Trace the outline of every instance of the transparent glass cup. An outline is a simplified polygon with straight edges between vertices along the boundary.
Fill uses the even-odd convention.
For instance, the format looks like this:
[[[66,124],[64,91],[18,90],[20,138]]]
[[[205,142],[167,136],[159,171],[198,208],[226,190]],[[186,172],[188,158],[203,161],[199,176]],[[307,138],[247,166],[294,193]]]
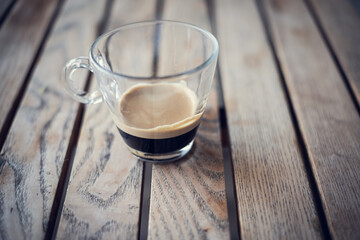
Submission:
[[[74,99],[82,103],[91,104],[105,101],[112,115],[114,121],[120,133],[131,152],[142,160],[157,162],[164,162],[179,159],[191,149],[195,135],[209,95],[213,78],[219,50],[216,38],[210,33],[198,27],[185,23],[170,21],[150,21],[126,25],[104,34],[97,38],[91,47],[88,57],[80,57],[70,60],[63,69],[62,80],[66,89]],[[89,93],[75,89],[73,72],[84,67],[94,73],[100,89]]]

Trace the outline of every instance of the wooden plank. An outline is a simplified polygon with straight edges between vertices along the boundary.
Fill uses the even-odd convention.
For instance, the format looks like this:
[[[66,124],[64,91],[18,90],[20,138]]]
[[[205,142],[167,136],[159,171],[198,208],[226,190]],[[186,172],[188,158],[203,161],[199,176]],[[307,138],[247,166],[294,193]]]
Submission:
[[[360,239],[360,200],[359,196],[360,188],[360,121],[358,113],[335,65],[310,15],[302,1],[290,0],[292,1],[264,1],[269,17],[269,21],[273,32],[275,44],[285,76],[286,81],[308,152],[311,164],[320,193],[324,210],[331,235],[335,239]]]
[[[122,140],[120,135],[113,122],[107,108],[104,104],[98,104],[87,108],[85,119],[77,148],[71,177],[63,209],[59,227],[57,234],[57,239],[101,238],[106,239],[115,239],[118,237],[122,237],[126,239],[135,239],[138,231],[139,209],[141,184],[142,164],[137,159],[130,154]]]
[[[99,238],[106,239],[136,239],[138,232],[141,184],[143,164],[130,154],[115,125],[105,103],[94,106],[87,106],[76,152],[71,177],[57,234],[57,239]],[[115,28],[126,23],[154,19],[155,15],[155,0],[143,2],[131,0],[118,0],[113,3],[108,30]],[[132,54],[123,49],[121,54]],[[92,89],[96,89],[98,84],[92,84]],[[142,57],[152,61],[152,52],[150,58]]]
[[[87,55],[90,45],[95,38],[98,24],[102,18],[104,6],[104,1],[88,0],[67,1],[45,47],[42,55],[30,81],[29,85],[11,128],[1,153],[0,196],[0,203],[1,209],[0,220],[1,238],[6,239],[22,239],[26,238],[39,239],[43,238],[46,230],[59,176],[71,133],[74,120],[79,104],[68,97],[59,82],[59,75],[66,60],[81,55]]]
[[[15,4],[14,8],[1,27],[0,38],[0,45],[5,47],[0,47],[0,73],[1,77],[0,86],[0,129],[2,129],[5,121],[5,119],[11,108],[19,90],[31,65],[39,46],[48,26],[50,20],[55,10],[59,0],[36,0],[32,1],[20,0]]]
[[[360,105],[360,48],[358,47],[360,40],[360,12],[357,11],[351,3],[350,0],[340,1],[333,0],[329,1],[317,0],[310,0],[312,6],[314,7],[317,14],[328,38],[349,80],[350,85],[353,90],[354,94],[359,105]]]
[[[148,226],[149,239],[229,239],[229,227],[225,194],[224,172],[220,134],[218,110],[216,90],[216,82],[214,79],[213,88],[210,94],[206,110],[202,120],[196,137],[194,146],[190,153],[184,160],[171,164],[153,164],[150,206],[149,227]],[[188,22],[199,26],[210,31],[210,24],[207,12],[206,2],[201,0],[193,1],[189,0],[183,1],[165,0],[163,18],[173,20]]]
[[[320,239],[322,234],[314,203],[295,132],[274,60],[269,46],[265,37],[264,30],[254,1],[248,0],[227,0],[225,1],[216,1],[216,23],[220,48],[220,65],[225,104],[231,143],[241,234],[241,239]]]

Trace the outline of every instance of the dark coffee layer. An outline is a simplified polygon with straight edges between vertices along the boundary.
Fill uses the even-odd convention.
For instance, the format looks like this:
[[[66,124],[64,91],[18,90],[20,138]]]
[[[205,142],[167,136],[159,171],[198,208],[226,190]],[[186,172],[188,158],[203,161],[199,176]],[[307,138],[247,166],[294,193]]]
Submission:
[[[127,145],[136,150],[147,153],[158,154],[167,153],[178,150],[184,147],[190,143],[194,139],[198,126],[195,127],[195,128],[184,134],[175,137],[160,139],[151,139],[143,138],[131,135],[123,131],[119,127],[118,129],[120,133]]]

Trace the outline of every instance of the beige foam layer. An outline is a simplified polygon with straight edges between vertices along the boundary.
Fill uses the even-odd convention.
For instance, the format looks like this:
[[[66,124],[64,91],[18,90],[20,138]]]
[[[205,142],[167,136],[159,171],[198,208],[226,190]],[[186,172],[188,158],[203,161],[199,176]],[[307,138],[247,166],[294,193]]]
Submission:
[[[123,131],[135,136],[143,138],[159,139],[175,137],[188,132],[198,126],[202,113],[194,114],[196,109],[197,101],[195,93],[185,86],[187,85],[184,83],[168,83],[146,84],[139,84],[132,87],[125,92],[120,102],[120,112],[122,116],[122,121],[115,118],[116,125]]]

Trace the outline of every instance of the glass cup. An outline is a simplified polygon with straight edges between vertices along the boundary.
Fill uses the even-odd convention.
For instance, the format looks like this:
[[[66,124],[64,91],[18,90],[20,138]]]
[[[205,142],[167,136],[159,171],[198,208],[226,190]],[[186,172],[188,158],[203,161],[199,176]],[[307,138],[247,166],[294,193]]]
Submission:
[[[216,38],[210,33],[198,27],[185,23],[170,21],[150,21],[126,25],[98,37],[92,45],[88,57],[78,57],[67,62],[62,72],[62,80],[66,89],[74,99],[82,103],[91,104],[105,101],[112,115],[114,121],[120,133],[131,152],[142,160],[156,162],[164,162],[178,159],[185,155],[191,149],[195,135],[209,95],[213,78],[219,50]],[[73,73],[80,68],[87,69],[95,74],[99,89],[89,93],[75,89]]]

